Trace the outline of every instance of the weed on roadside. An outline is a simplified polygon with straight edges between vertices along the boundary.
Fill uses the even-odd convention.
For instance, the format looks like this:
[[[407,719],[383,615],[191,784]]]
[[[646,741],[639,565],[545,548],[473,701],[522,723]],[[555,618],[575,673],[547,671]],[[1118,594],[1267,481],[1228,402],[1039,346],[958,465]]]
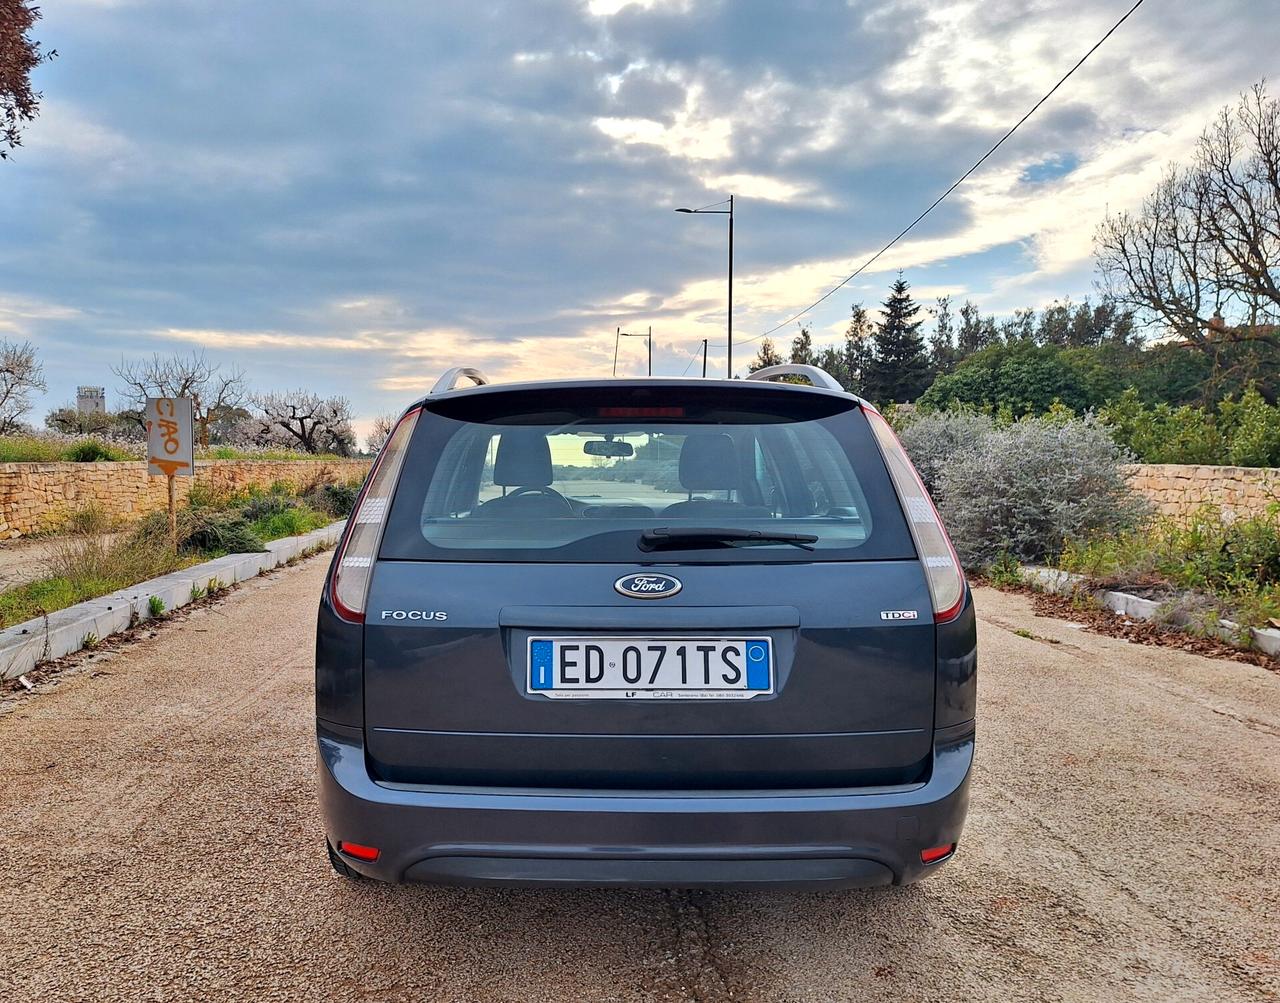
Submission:
[[[1003,552],[987,571],[986,578],[994,586],[998,588],[1011,588],[1020,586],[1024,583],[1024,579],[1020,563],[1015,557],[1007,552]]]

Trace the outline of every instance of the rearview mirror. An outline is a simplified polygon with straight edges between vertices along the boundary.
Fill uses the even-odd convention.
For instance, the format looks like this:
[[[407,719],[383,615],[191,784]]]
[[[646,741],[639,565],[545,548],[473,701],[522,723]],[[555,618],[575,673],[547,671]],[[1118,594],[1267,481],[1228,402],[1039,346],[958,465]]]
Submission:
[[[634,449],[632,445],[624,441],[604,440],[589,440],[584,443],[583,450],[585,454],[593,456],[610,457],[630,457],[634,455]]]

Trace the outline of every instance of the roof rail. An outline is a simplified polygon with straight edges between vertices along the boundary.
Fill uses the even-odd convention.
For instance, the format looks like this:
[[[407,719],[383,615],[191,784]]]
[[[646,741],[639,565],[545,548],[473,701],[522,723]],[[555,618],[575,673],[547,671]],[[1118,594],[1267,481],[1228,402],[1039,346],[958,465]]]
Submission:
[[[814,387],[824,389],[845,392],[839,382],[823,369],[813,365],[788,363],[763,368],[750,373],[745,379],[765,381],[788,375],[804,377]]]
[[[443,373],[431,390],[432,395],[445,393],[455,390],[458,380],[462,378],[470,379],[477,385],[487,385],[491,382],[480,370],[470,367],[454,367]]]

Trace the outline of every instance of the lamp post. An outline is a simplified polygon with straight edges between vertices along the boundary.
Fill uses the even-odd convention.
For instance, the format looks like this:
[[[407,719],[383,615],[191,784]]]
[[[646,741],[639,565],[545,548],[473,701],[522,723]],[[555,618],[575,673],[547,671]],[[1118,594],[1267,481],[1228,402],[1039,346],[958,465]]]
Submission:
[[[648,345],[648,375],[652,377],[652,329],[650,325],[646,333],[634,332],[621,332],[620,327],[616,329],[615,336],[615,354],[613,368],[613,374],[616,378],[616,370],[618,359],[618,353],[619,339],[622,337],[637,337],[647,339]]]
[[[733,252],[734,196],[730,195],[727,200],[698,209],[678,208],[674,211],[689,214],[722,214],[728,216],[728,296],[727,319],[727,376],[732,380],[733,374],[732,355],[733,351],[732,334],[733,286]],[[727,203],[728,209],[715,208]]]

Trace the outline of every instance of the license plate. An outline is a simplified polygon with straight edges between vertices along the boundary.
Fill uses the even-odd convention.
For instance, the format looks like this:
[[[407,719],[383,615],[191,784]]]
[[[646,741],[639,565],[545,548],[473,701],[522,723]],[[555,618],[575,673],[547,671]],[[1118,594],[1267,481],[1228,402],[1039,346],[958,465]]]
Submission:
[[[531,637],[528,644],[527,692],[554,698],[663,699],[745,699],[773,692],[774,680],[771,638],[765,637],[714,638],[710,637]]]

